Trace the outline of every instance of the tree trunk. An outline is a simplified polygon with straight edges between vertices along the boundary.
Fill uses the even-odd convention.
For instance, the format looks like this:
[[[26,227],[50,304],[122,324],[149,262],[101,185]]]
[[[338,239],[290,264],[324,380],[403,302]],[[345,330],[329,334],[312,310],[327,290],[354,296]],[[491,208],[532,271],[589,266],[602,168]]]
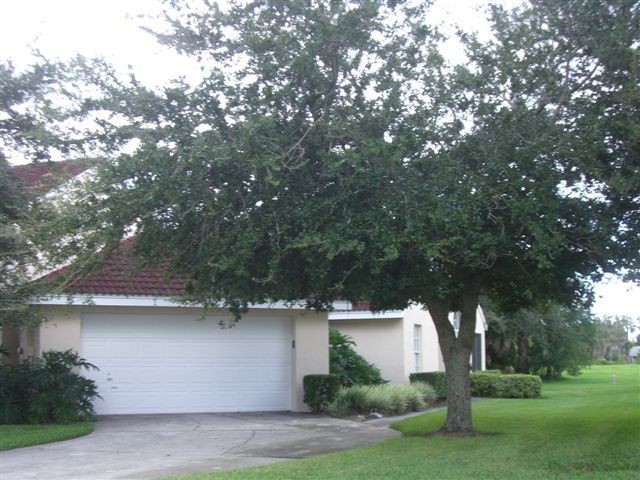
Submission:
[[[529,338],[522,334],[517,336],[517,359],[516,372],[518,373],[529,374],[529,358],[528,354]]]
[[[470,366],[470,360],[475,332],[476,314],[478,303],[478,292],[474,290],[463,293],[462,298],[460,325],[457,337],[448,317],[450,307],[447,303],[437,300],[432,300],[426,304],[435,324],[445,365],[448,390],[447,391],[447,418],[441,431],[445,433],[464,434],[474,434],[471,409]]]

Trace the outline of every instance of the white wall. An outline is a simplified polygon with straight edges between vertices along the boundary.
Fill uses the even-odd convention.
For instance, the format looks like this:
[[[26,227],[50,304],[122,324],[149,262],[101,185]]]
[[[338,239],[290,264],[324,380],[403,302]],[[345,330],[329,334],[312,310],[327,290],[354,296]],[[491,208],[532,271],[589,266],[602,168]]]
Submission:
[[[420,325],[422,334],[420,366],[419,371],[423,372],[432,371],[444,371],[444,365],[434,323],[427,310],[418,305],[413,305],[404,311],[404,320],[405,370],[405,376],[408,382],[409,375],[414,372],[414,351],[413,347],[414,325]]]
[[[486,332],[487,324],[485,315],[481,306],[478,306],[476,317],[476,324],[475,333],[481,335],[481,348],[483,353],[481,359],[481,370],[486,370]]]

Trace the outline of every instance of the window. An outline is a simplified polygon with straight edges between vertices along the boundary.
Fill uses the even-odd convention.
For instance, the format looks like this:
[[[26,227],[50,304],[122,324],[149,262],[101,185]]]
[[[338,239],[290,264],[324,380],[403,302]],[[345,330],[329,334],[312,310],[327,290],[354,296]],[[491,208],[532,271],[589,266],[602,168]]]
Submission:
[[[414,324],[413,337],[413,346],[414,368],[414,372],[421,372],[421,348],[422,338],[421,329],[421,325]]]

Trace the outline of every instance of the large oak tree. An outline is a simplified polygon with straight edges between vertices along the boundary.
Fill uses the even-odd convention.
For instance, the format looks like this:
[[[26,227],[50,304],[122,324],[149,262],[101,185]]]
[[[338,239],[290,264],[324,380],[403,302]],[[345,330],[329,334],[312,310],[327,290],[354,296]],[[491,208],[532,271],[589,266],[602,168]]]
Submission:
[[[111,148],[127,143],[136,150],[115,155],[77,197],[70,195],[64,220],[46,225],[52,260],[76,256],[78,269],[87,269],[135,230],[134,252],[143,260],[170,259],[170,270],[189,279],[189,300],[209,305],[224,305],[239,313],[251,302],[306,300],[309,308],[328,309],[334,299],[369,299],[374,309],[402,308],[413,301],[425,305],[434,320],[447,371],[448,409],[445,432],[472,432],[469,366],[479,294],[490,296],[503,311],[516,310],[542,297],[572,304],[588,297],[587,282],[607,271],[638,275],[640,93],[638,85],[638,7],[633,1],[533,1],[514,11],[491,9],[492,39],[483,42],[467,34],[461,37],[470,62],[452,67],[438,51],[438,37],[428,26],[428,9],[391,1],[270,1],[233,2],[222,10],[208,1],[190,9],[188,2],[171,1],[165,30],[156,34],[162,42],[201,60],[206,79],[195,87],[178,82],[159,93],[132,82],[125,86],[114,85],[112,76],[93,75],[107,95],[86,107],[100,110]],[[461,326],[456,333],[448,318],[449,311],[461,311]],[[110,110],[114,123],[104,120]]]

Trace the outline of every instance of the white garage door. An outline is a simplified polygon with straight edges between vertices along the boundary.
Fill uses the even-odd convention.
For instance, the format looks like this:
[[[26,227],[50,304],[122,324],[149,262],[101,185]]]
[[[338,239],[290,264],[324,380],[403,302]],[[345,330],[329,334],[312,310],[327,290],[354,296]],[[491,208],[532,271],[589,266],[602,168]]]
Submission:
[[[102,400],[96,400],[95,407],[97,414],[169,413],[291,410],[291,321],[287,318],[259,317],[243,317],[235,328],[221,329],[216,316],[199,319],[194,316],[163,314],[84,314],[82,321],[82,356],[101,369],[97,372],[87,372],[86,376],[96,381]]]

